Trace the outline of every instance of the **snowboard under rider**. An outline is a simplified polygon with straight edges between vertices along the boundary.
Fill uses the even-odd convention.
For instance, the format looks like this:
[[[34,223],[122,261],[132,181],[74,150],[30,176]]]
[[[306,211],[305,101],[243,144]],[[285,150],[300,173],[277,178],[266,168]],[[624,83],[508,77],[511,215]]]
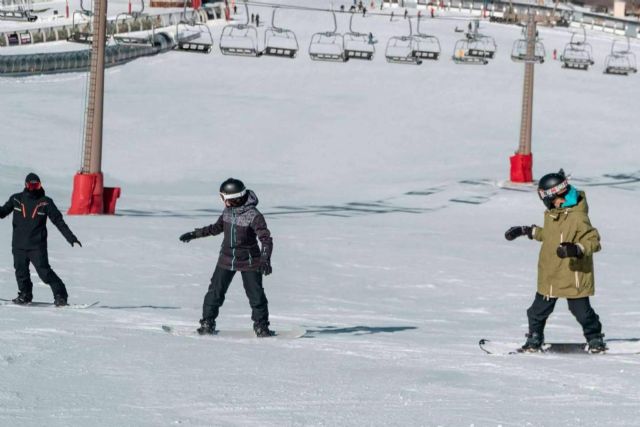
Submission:
[[[29,173],[26,178],[24,190],[11,196],[7,202],[0,208],[0,218],[4,218],[13,212],[13,227],[12,248],[16,278],[19,290],[18,296],[12,300],[15,304],[29,304],[33,298],[33,284],[30,278],[29,263],[33,264],[39,276],[43,282],[50,286],[54,295],[54,305],[59,306],[67,305],[68,294],[65,285],[49,265],[47,245],[47,230],[46,226],[47,218],[55,225],[71,246],[75,244],[82,245],[66,224],[61,213],[56,206],[51,198],[46,196],[39,177],[33,173]]]
[[[581,326],[588,345],[588,350],[593,353],[605,351],[604,336],[599,318],[590,303],[589,297],[594,295],[595,289],[593,259],[593,254],[601,249],[599,232],[591,225],[588,215],[588,207],[585,193],[570,185],[563,171],[556,173],[550,173],[539,179],[538,194],[547,209],[544,215],[544,226],[521,226],[511,227],[505,234],[507,241],[525,235],[529,238],[542,242],[538,264],[538,275],[537,292],[532,305],[527,311],[529,330],[526,343],[522,346],[521,351],[533,352],[540,351],[544,342],[544,330],[547,319],[553,311],[558,298],[567,298],[569,309]]]
[[[224,234],[218,261],[203,303],[203,312],[197,332],[202,335],[215,334],[216,319],[225,299],[225,295],[237,270],[241,273],[245,291],[252,309],[253,328],[257,337],[268,337],[274,334],[269,328],[268,302],[263,288],[262,275],[269,275],[273,271],[270,262],[273,245],[271,235],[263,215],[257,209],[258,200],[254,192],[246,188],[240,180],[229,178],[220,185],[220,196],[225,206],[223,213],[214,224],[180,235],[181,242],[188,242],[193,239]],[[257,240],[262,244],[261,250]]]

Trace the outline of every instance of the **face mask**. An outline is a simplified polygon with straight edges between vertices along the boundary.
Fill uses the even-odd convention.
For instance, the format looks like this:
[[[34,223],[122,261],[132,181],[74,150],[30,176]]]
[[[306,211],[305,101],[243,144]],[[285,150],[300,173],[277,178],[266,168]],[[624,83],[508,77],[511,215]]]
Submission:
[[[571,186],[569,192],[568,192],[565,197],[564,195],[565,201],[561,206],[561,207],[566,208],[571,207],[577,205],[578,201],[578,192],[575,187]]]

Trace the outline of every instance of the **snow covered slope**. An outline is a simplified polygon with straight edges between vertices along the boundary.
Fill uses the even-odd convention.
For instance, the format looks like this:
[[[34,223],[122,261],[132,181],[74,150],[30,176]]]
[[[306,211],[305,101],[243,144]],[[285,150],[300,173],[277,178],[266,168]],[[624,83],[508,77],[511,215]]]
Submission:
[[[476,345],[482,337],[523,343],[527,309],[534,295],[538,245],[525,239],[507,243],[502,234],[509,225],[540,223],[543,209],[535,193],[502,190],[493,183],[508,178],[508,158],[518,146],[523,66],[508,59],[511,45],[521,32],[518,27],[482,23],[481,31],[497,38],[498,57],[487,66],[461,66],[448,59],[465,15],[448,14],[425,22],[422,30],[440,36],[443,58],[418,67],[386,64],[381,49],[389,36],[406,32],[406,22],[379,17],[354,18],[354,28],[373,32],[380,41],[374,62],[313,63],[303,51],[296,60],[238,58],[173,52],[107,71],[104,168],[107,184],[124,187],[117,217],[66,217],[85,247],[72,249],[50,225],[51,265],[66,282],[72,303],[100,301],[100,307],[84,310],[0,306],[0,425],[14,426],[407,425],[483,426],[636,425],[640,393],[637,357],[485,356]],[[596,255],[596,307],[608,338],[636,338],[639,334],[636,216],[640,207],[637,120],[638,78],[603,76],[602,65],[611,41],[601,34],[589,33],[597,63],[590,72],[568,71],[550,59],[536,70],[534,153],[535,176],[564,167],[589,197],[592,221],[603,236],[603,251]],[[221,207],[216,187],[228,176],[239,177],[255,190],[274,236],[273,275],[265,279],[273,327],[305,326],[308,337],[290,341],[203,339],[167,335],[159,325],[196,326],[220,241],[217,237],[180,244],[179,234],[215,221]],[[73,173],[79,168],[85,76],[70,75],[0,80],[0,196],[17,192],[27,171],[39,172],[47,191],[62,208],[68,207]],[[238,276],[231,287],[217,325],[226,329],[250,328],[250,310]],[[330,29],[331,15],[282,11],[280,25],[294,29],[303,48],[313,32]],[[15,294],[8,218],[0,223],[0,288],[5,299]],[[546,330],[549,340],[581,341],[580,328],[561,301]],[[565,29],[539,29],[548,51],[562,50],[570,35]],[[34,277],[36,300],[50,300],[50,291]],[[217,43],[222,26],[212,26]],[[266,19],[270,10],[256,10]],[[340,30],[349,23],[341,16]]]

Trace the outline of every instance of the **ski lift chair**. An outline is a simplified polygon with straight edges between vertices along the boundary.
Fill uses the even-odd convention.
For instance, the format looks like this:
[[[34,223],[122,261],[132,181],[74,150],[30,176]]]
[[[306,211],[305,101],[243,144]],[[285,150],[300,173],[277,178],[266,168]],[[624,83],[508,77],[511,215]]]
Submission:
[[[338,62],[345,62],[347,58],[344,53],[343,47],[344,41],[343,35],[337,32],[337,24],[335,12],[331,11],[332,15],[333,15],[334,27],[333,31],[320,32],[312,35],[308,51],[309,55],[312,60]]]
[[[75,10],[72,15],[72,32],[70,36],[67,40],[71,42],[79,43],[84,44],[91,44],[93,35],[91,32],[83,31],[78,30],[76,26],[76,21],[75,19],[76,15],[87,17],[93,17],[93,13],[90,9],[85,9],[83,5],[83,0],[80,0],[80,10]],[[86,24],[87,26],[90,24]]]
[[[416,42],[416,49],[414,52],[414,56],[421,59],[438,60],[440,55],[441,51],[439,40],[436,36],[425,34],[420,32],[420,23],[421,17],[418,17],[417,26],[417,33],[414,37]]]
[[[123,45],[154,46],[155,37],[155,26],[152,26],[151,33],[148,37],[139,37],[124,35],[117,35],[121,25],[119,21],[121,18],[125,23],[127,18],[132,18],[135,20],[147,15],[143,13],[145,8],[144,0],[141,0],[141,9],[130,13],[124,12],[116,15],[115,24],[115,28],[113,38],[116,43]]]
[[[497,48],[497,46],[493,37],[483,35],[476,33],[469,40],[469,44],[468,55],[470,56],[489,59],[493,59]]]
[[[208,26],[202,23],[197,20],[195,10],[192,11],[192,15],[188,20],[186,14],[187,2],[185,1],[181,18],[176,25],[176,44],[175,49],[189,52],[209,54],[212,50],[214,39]],[[180,31],[181,25],[183,29],[182,34]]]
[[[272,9],[271,26],[265,30],[264,37],[264,48],[263,55],[282,57],[294,58],[299,50],[298,42],[294,32],[290,30],[282,28],[276,26],[274,21],[277,8]]]
[[[18,21],[35,22],[38,18],[38,16],[32,14],[33,10],[30,10],[30,8],[22,2],[22,5],[20,5],[15,9],[8,10],[6,9],[0,9],[0,20]]]
[[[527,39],[520,39],[515,41],[512,49],[511,58],[514,62],[525,62],[527,59]],[[541,42],[536,40],[535,45],[535,49],[533,62],[539,63],[543,63],[545,59],[545,50],[544,46]]]
[[[246,23],[242,24],[233,24],[227,25],[223,28],[220,39],[220,50],[223,55],[245,56],[256,57],[260,56],[261,52],[258,48],[258,35],[256,27],[249,24],[249,9],[245,1],[245,11]]]
[[[367,34],[356,32],[352,30],[352,23],[354,14],[352,12],[349,23],[349,32],[344,34],[343,47],[344,52],[347,59],[355,59],[372,60],[375,53],[375,48],[374,44],[369,42],[369,38]]]
[[[582,27],[583,33],[582,39],[577,39],[576,37],[577,33],[574,32],[571,37],[570,42],[565,47],[561,56],[561,60],[563,64],[563,68],[583,70],[588,70],[589,66],[594,64],[591,45],[586,42],[586,30]]]
[[[619,40],[614,40],[612,44],[611,52],[605,59],[605,69],[603,73],[615,75],[622,75],[626,76],[632,73],[637,73],[636,56],[631,50],[630,47],[629,37],[625,40],[627,41],[626,49],[616,49],[616,44]]]
[[[488,60],[484,56],[472,55],[470,53],[470,40],[466,38],[457,41],[454,47],[454,50],[452,58],[454,63],[458,64],[473,65],[488,65]]]
[[[401,64],[413,64],[418,65],[422,64],[422,60],[415,56],[416,49],[417,49],[415,40],[412,33],[411,18],[408,19],[410,32],[408,36],[394,36],[389,39],[385,51],[385,55],[387,62]]]

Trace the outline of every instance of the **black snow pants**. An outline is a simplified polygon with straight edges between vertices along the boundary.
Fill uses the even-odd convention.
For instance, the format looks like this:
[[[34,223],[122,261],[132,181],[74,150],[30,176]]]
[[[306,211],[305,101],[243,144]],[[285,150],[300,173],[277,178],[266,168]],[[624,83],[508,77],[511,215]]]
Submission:
[[[204,299],[203,308],[203,319],[215,320],[219,313],[219,308],[223,305],[227,291],[236,271],[227,270],[217,266],[212,276],[210,285]],[[256,323],[268,322],[269,315],[268,310],[268,302],[262,284],[262,274],[257,271],[241,271],[244,288],[252,309],[252,320]]]
[[[599,320],[599,317],[590,305],[589,297],[582,297],[584,298],[567,299],[569,309],[576,319],[582,325],[584,337],[588,340],[597,337],[601,334],[602,326]],[[536,332],[540,334],[543,334],[547,319],[553,311],[558,298],[547,298],[537,292],[533,303],[527,312],[530,333]]]
[[[66,299],[68,296],[66,288],[62,280],[58,277],[49,264],[47,247],[35,249],[21,249],[13,248],[14,265],[16,278],[18,284],[19,292],[26,295],[32,295],[33,285],[30,276],[29,263],[33,264],[39,277],[45,283],[51,287],[54,296],[59,295],[64,296]]]

